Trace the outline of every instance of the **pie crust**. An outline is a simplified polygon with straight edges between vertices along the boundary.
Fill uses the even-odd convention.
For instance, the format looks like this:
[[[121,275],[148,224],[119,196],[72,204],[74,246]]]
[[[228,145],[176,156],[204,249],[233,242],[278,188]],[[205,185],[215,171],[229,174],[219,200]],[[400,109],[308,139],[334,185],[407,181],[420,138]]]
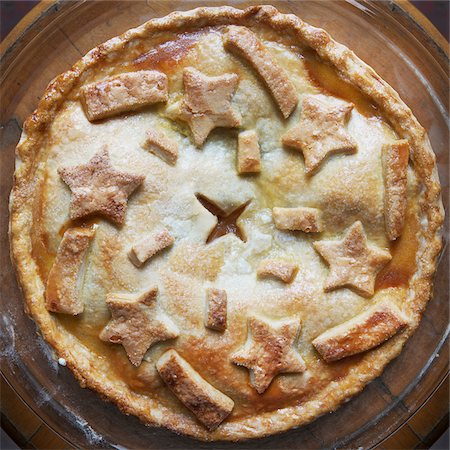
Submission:
[[[10,233],[12,254],[28,311],[58,358],[63,358],[83,387],[89,387],[148,425],[162,426],[202,440],[238,440],[265,436],[303,425],[336,408],[381,373],[417,327],[429,298],[441,242],[443,215],[435,158],[426,133],[396,92],[349,49],[334,41],[326,32],[268,6],[255,6],[242,10],[229,7],[201,8],[152,20],[95,48],[49,85],[36,110],[26,122],[17,150],[17,162],[11,201]],[[318,66],[326,66],[342,90],[340,97],[327,91],[327,82],[315,76]]]

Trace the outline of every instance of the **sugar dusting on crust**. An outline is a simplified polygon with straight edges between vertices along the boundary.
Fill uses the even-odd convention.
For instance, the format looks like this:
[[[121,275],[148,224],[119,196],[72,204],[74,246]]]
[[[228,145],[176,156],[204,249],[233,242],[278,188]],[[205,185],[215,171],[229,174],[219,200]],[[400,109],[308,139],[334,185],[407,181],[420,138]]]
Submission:
[[[167,101],[168,95],[168,83],[167,76],[163,73],[156,71],[138,71],[136,72],[124,73],[97,83],[88,85],[82,88],[81,93],[81,100],[88,118],[91,121],[102,119],[124,112],[133,110],[143,106],[155,103]]]
[[[408,320],[404,315],[396,306],[385,301],[370,307],[364,312],[356,316],[350,320],[326,331],[316,338],[313,342],[314,346],[320,354],[327,362],[331,362],[366,351],[383,343],[408,325]]]
[[[166,425],[173,429],[204,439],[236,439],[244,437],[261,436],[267,433],[278,431],[310,421],[319,414],[337,406],[342,400],[359,391],[369,381],[381,371],[383,366],[399,352],[405,340],[415,327],[427,300],[430,287],[429,279],[434,271],[434,261],[440,247],[440,239],[436,232],[442,222],[442,212],[439,200],[439,186],[436,175],[433,171],[434,161],[430,147],[422,130],[411,113],[383,81],[349,51],[333,41],[321,30],[313,28],[294,17],[281,15],[271,7],[255,7],[243,12],[229,8],[202,9],[186,13],[176,13],[166,18],[152,21],[120,38],[115,38],[93,51],[70,71],[51,84],[37,111],[25,126],[27,138],[22,140],[18,152],[24,162],[18,171],[13,195],[12,218],[13,251],[31,314],[38,321],[48,341],[58,349],[68,343],[65,335],[54,336],[50,331],[48,316],[40,312],[38,303],[31,300],[43,294],[31,287],[37,276],[34,262],[30,263],[27,253],[29,246],[29,216],[27,210],[29,203],[27,196],[31,192],[28,175],[32,173],[32,159],[35,155],[46,124],[54,118],[53,108],[61,103],[85,68],[107,58],[109,52],[118,50],[126,40],[157,30],[196,25],[200,19],[203,24],[222,22],[245,24],[265,23],[277,30],[293,29],[299,40],[315,48],[320,54],[329,59],[370,97],[381,105],[401,136],[414,142],[412,153],[416,175],[426,184],[421,196],[423,209],[420,216],[422,227],[419,252],[421,258],[417,271],[411,281],[411,288],[422,294],[418,295],[411,293],[405,303],[412,306],[414,319],[411,328],[382,347],[365,355],[360,364],[360,374],[357,379],[346,377],[333,385],[333,390],[326,389],[317,397],[299,407],[289,407],[271,414],[270,421],[264,418],[251,416],[235,422],[224,423],[220,429],[210,434],[186,419],[176,421],[172,413],[153,415],[148,405],[143,407],[141,401],[130,390],[129,395],[133,406],[125,405],[122,396],[105,380],[106,385],[98,382],[91,374],[101,372],[101,368],[82,351],[77,356],[79,367],[75,368],[71,356],[66,359],[82,382],[106,395],[127,411],[137,415],[146,422],[155,422]]]

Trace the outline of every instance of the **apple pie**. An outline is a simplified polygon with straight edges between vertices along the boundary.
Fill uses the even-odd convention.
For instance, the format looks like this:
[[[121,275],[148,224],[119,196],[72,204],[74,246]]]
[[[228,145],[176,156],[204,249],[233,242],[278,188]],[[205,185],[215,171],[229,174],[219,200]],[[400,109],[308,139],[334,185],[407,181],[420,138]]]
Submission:
[[[48,86],[35,112],[27,119],[17,150],[17,162],[11,202],[11,247],[27,309],[45,339],[81,383],[149,425],[162,426],[202,440],[237,440],[265,436],[302,425],[336,408],[381,373],[417,327],[430,296],[441,239],[443,215],[435,157],[424,129],[392,88],[350,50],[335,41],[324,31],[266,5],[240,10],[229,7],[201,8],[152,20],[96,47]]]

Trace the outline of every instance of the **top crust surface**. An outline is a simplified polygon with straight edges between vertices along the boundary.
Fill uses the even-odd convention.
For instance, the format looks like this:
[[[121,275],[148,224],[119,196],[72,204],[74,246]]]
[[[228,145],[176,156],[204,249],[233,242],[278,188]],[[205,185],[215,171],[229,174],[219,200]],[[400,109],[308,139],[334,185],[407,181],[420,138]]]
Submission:
[[[69,70],[51,83],[32,117],[24,125],[24,133],[16,151],[21,163],[16,170],[11,207],[11,236],[12,252],[29,311],[43,335],[83,385],[92,388],[144,422],[159,425],[202,440],[237,440],[264,436],[305,424],[338,406],[380,374],[386,364],[399,354],[406,340],[417,327],[430,294],[437,255],[441,247],[440,229],[443,215],[434,156],[424,129],[391,87],[344,46],[333,41],[326,32],[268,6],[257,6],[242,10],[227,7],[201,8],[152,20],[92,50]],[[237,176],[235,154],[229,129],[211,132],[201,150],[194,149],[182,125],[178,161],[172,166],[140,148],[147,128],[167,125],[172,99],[168,99],[167,116],[155,118],[152,112],[142,112],[146,127],[139,128],[137,115],[97,124],[94,133],[77,99],[82,87],[104,81],[100,66],[120,61],[129,62],[137,57],[132,42],[152,46],[154,33],[171,35],[211,27],[210,35],[188,54],[186,65],[194,63],[201,51],[214,55],[222,26],[248,27],[265,45],[270,42],[272,55],[289,75],[294,67],[283,60],[284,36],[289,36],[288,43],[311,49],[380,109],[389,124],[381,123],[379,145],[402,139],[409,143],[411,163],[408,167],[408,206],[418,231],[413,258],[421,263],[411,275],[407,286],[392,286],[375,293],[372,300],[363,299],[347,289],[325,294],[322,288],[328,270],[308,242],[316,237],[286,230],[275,230],[271,217],[272,208],[312,207],[321,210],[323,230],[319,239],[341,239],[346,228],[356,220],[362,220],[372,244],[385,249],[390,245],[384,231],[382,177],[371,176],[374,163],[381,174],[381,160],[368,157],[373,149],[358,145],[357,154],[330,156],[307,182],[317,190],[317,197],[298,197],[306,185],[302,155],[281,149],[281,136],[288,128],[280,116],[272,123],[259,119],[257,130],[262,152],[261,175],[265,183],[276,182],[278,195],[256,190],[253,177],[240,177],[238,189],[228,189]],[[101,220],[91,246],[91,274],[85,281],[88,291],[81,295],[93,318],[76,336],[45,309],[44,290],[45,281],[31,252],[38,227],[50,236],[58,236],[61,223],[48,219],[52,216],[69,220],[70,193],[57,176],[57,168],[85,164],[101,148],[99,142],[108,144],[113,167],[125,172],[147,174],[141,188],[130,198],[122,227]],[[143,365],[154,364],[167,351],[174,348],[210,385],[234,401],[234,410],[213,432],[206,429],[175,399],[168,388],[160,387],[147,396],[135,390],[136,376],[115,354],[94,335],[81,335],[83,331],[108,321],[108,310],[105,301],[107,293],[144,289],[150,283],[162,283],[160,303],[181,330],[176,342],[156,344],[144,358]],[[250,385],[247,371],[222,360],[243,346],[247,333],[246,323],[250,306],[271,319],[281,319],[287,315],[301,315],[302,328],[297,350],[306,364],[306,373],[295,374],[294,386],[281,373],[261,399]],[[320,360],[310,342],[328,330],[367,310],[368,302],[378,301],[380,297],[393,304],[408,321],[406,328],[382,345],[361,355],[360,359],[338,376],[333,367]],[[229,255],[244,253],[243,242],[229,234],[205,246],[205,238],[216,224],[216,218],[195,200],[188,200],[185,194],[187,187],[194,193],[200,193],[228,212],[249,201],[241,222],[250,251],[248,259],[228,260]],[[126,252],[136,237],[162,223],[174,234],[175,244],[143,269],[132,266]],[[260,260],[280,257],[268,242],[285,242],[284,250],[292,246],[288,258],[303,257],[296,280],[290,285],[266,280],[255,290],[256,268]],[[241,126],[249,130],[260,110],[273,110],[271,94],[251,87],[255,76],[244,69],[231,105],[242,117]],[[227,329],[223,334],[204,329],[204,287],[212,283],[228,292]],[[364,189],[347,192],[338,165],[346,158],[354,158],[367,176]],[[40,193],[46,160],[48,175],[62,201],[56,205],[46,198],[48,215],[29,220]],[[219,53],[201,68],[209,77],[238,70],[222,60],[227,53]],[[359,144],[368,126],[358,111],[353,110],[347,127]],[[284,173],[271,166],[264,153],[274,148],[283,160]],[[73,148],[70,154],[45,145],[47,137],[60,133],[66,137],[55,145]],[[171,74],[179,100],[182,95],[182,69]],[[50,238],[48,257],[51,261],[61,238]],[[186,162],[192,165],[189,173],[172,182],[170,169],[180,176]],[[308,277],[316,282],[313,295],[300,285]],[[324,325],[322,313],[333,304],[340,304]],[[89,348],[95,338],[103,348],[102,359]],[[292,388],[306,392],[306,401],[298,402]],[[299,123],[299,107],[290,116],[290,127]],[[316,391],[318,372],[329,382]],[[180,216],[171,217],[164,205],[171,204]],[[239,276],[239,288],[229,289],[227,283]],[[163,386],[156,372],[150,384]],[[276,403],[279,397],[293,399],[291,403]],[[126,134],[128,119],[135,134]],[[198,177],[200,186],[190,184],[193,176]],[[366,194],[375,186],[376,199]],[[269,140],[273,133],[280,138],[276,143]],[[264,407],[255,413],[254,402]],[[234,175],[227,175],[228,161]],[[306,75],[295,71],[296,78]],[[343,214],[334,218],[337,209]]]

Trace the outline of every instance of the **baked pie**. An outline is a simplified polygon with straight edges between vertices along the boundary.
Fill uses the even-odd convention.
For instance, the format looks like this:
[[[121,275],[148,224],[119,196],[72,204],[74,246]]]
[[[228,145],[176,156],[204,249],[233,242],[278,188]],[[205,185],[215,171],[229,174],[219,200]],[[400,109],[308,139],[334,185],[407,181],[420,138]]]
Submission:
[[[347,48],[337,43],[324,31],[268,6],[256,6],[243,10],[228,7],[196,9],[152,20],[93,49],[69,70],[51,82],[32,116],[27,120],[17,150],[18,159],[11,201],[11,234],[12,252],[28,310],[58,358],[62,358],[84,387],[91,388],[147,424],[158,425],[203,440],[237,440],[264,436],[305,424],[337,407],[381,373],[385,365],[398,355],[408,337],[415,331],[429,297],[441,242],[440,231],[443,215],[434,156],[425,131],[394,90]]]

